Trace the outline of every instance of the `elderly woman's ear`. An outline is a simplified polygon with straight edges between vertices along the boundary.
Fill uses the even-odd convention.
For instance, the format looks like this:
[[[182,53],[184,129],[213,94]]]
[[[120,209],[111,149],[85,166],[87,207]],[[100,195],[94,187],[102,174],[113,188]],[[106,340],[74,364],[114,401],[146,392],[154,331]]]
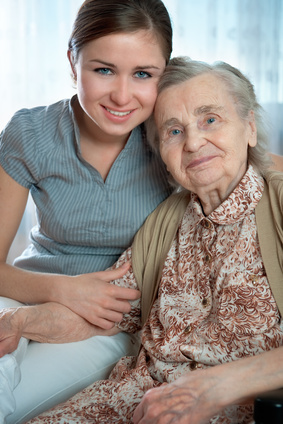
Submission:
[[[257,143],[257,131],[254,114],[254,111],[250,111],[249,114],[249,127],[250,133],[249,142],[248,142],[250,147],[255,147]]]

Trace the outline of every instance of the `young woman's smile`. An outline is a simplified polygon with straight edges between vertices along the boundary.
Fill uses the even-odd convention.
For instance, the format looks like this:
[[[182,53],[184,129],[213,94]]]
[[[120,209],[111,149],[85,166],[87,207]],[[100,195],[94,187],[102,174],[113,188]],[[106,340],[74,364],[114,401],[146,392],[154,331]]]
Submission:
[[[149,31],[142,30],[132,33],[119,33],[105,36],[90,42],[80,52],[77,63],[72,65],[77,82],[78,98],[85,115],[85,127],[95,136],[96,130],[106,136],[128,136],[132,129],[147,119],[152,112],[155,103],[157,92],[157,83],[165,67],[165,61],[161,46],[156,37]]]

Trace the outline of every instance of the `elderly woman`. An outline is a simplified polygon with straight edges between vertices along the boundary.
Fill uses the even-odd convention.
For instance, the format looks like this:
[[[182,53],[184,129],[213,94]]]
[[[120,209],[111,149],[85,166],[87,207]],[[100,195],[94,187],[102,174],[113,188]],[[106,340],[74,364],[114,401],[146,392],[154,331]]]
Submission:
[[[117,329],[132,332],[137,331],[141,325],[141,309],[145,323],[142,332],[142,347],[137,358],[123,358],[114,369],[109,380],[94,384],[67,402],[31,421],[33,423],[118,423],[153,424],[250,423],[253,413],[252,400],[259,392],[283,387],[283,325],[280,312],[283,303],[276,282],[282,280],[281,264],[273,252],[282,253],[280,237],[281,213],[280,191],[283,187],[283,175],[266,171],[270,164],[265,153],[265,132],[262,124],[261,109],[256,100],[252,85],[238,70],[224,63],[210,65],[180,58],[172,61],[161,80],[155,112],[155,119],[159,137],[155,137],[161,156],[174,180],[183,190],[169,198],[153,213],[137,236],[132,247],[123,254],[116,265],[117,269],[123,264],[125,275],[113,283],[136,289],[143,282],[141,301],[134,301],[131,312],[117,325]],[[152,289],[159,284],[157,293]]]

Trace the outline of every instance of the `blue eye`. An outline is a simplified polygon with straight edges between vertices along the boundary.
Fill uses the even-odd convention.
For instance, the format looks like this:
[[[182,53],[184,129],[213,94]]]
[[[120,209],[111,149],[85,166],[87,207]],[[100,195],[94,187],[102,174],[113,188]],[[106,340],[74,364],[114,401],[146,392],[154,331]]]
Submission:
[[[175,129],[171,131],[171,134],[174,135],[178,135],[182,132],[180,130],[176,129]]]
[[[151,76],[148,72],[140,71],[139,71],[135,74],[138,78],[143,79],[150,78]]]
[[[95,73],[96,72],[103,75],[107,75],[112,74],[112,71],[108,68],[97,68],[99,69],[95,69]]]
[[[183,129],[180,123],[180,128],[169,127],[168,129],[164,130],[163,134],[161,134],[161,137],[160,137],[163,143],[181,143],[184,137],[184,127]]]
[[[208,124],[213,124],[211,123],[215,122],[215,118],[211,117],[212,118],[208,118],[207,121]]]

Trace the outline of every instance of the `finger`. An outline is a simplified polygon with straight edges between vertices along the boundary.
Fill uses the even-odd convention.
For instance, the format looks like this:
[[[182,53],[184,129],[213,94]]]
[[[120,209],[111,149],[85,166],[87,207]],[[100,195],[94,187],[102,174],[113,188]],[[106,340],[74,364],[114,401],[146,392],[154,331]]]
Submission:
[[[141,402],[137,407],[134,412],[133,419],[133,424],[138,424],[143,417],[143,407]]]
[[[108,298],[117,301],[131,301],[139,299],[141,295],[140,291],[132,288],[124,287],[119,286],[114,284],[105,283],[104,287],[103,288],[103,292],[101,289],[101,298],[103,298],[103,302]],[[107,304],[107,309],[112,309],[111,305]]]
[[[131,288],[121,287],[113,284],[108,286],[108,291],[110,296],[114,297],[117,299],[132,300],[136,300],[140,298],[140,291]],[[105,271],[94,273],[96,279],[107,282],[114,281],[122,277],[126,274],[130,267],[130,263],[126,262],[118,268],[113,270]]]
[[[110,312],[121,313],[119,314],[129,313],[131,309],[131,305],[127,300],[123,300],[117,299],[119,300],[108,298],[110,299],[102,299],[100,303],[100,307],[101,309],[100,315],[106,316],[105,315],[105,311]]]
[[[99,318],[107,321],[112,323],[114,325],[115,323],[119,323],[123,318],[123,314],[118,312],[114,311],[105,310],[100,316]]]
[[[97,318],[96,316],[95,322],[93,324],[94,326],[99,328],[103,330],[110,330],[114,328],[116,324],[116,322],[102,318]]]
[[[129,313],[131,309],[131,305],[127,302],[118,302],[118,307],[116,302],[112,303],[108,303],[108,305],[112,305],[107,308],[105,304],[104,303],[102,307],[96,307],[94,311],[93,309],[93,313],[94,314],[89,317],[89,321],[93,324],[97,325],[98,319],[106,320],[110,322],[114,325],[116,323],[120,322],[123,318],[123,314],[128,313]]]
[[[97,278],[99,278],[104,281],[110,281],[118,279],[122,277],[127,273],[130,268],[130,263],[128,262],[126,262],[116,269],[103,271],[95,273]]]
[[[141,292],[138,290],[131,288],[122,287],[114,285],[112,285],[113,296],[118,300],[126,300],[131,301],[139,299],[141,295]]]
[[[0,358],[9,353],[11,353],[16,350],[17,347],[19,342],[19,337],[13,336],[9,337],[8,337],[0,342]]]

